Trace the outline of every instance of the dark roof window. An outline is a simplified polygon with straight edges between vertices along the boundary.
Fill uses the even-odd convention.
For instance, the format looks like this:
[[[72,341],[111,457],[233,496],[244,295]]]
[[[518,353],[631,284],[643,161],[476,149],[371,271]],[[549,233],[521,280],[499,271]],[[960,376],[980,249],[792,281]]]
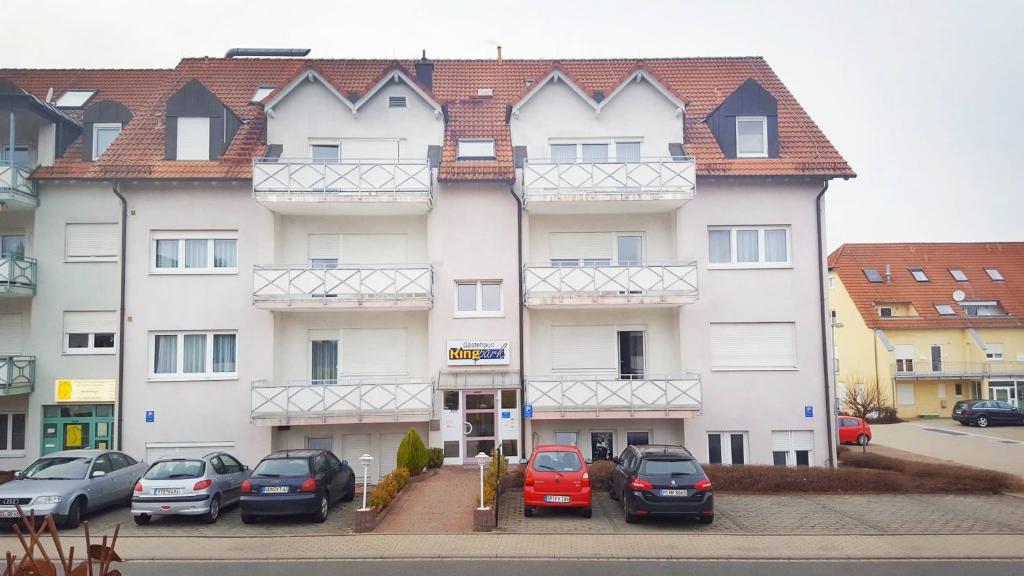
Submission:
[[[882,277],[877,268],[864,268],[863,272],[870,283],[879,283],[883,282]]]

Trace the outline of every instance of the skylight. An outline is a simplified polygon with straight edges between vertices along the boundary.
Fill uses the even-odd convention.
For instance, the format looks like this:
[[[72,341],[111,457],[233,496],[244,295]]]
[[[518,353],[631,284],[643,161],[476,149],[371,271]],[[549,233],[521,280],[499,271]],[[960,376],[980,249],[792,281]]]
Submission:
[[[880,283],[883,281],[878,269],[874,268],[864,268],[863,271],[869,282],[874,283]]]
[[[252,97],[251,102],[254,103],[260,103],[275,90],[275,86],[259,86],[256,90]]]
[[[912,275],[916,281],[921,282],[926,282],[929,280],[926,274],[923,269],[919,268],[910,268],[909,270]]]
[[[495,144],[493,139],[466,139],[458,141],[457,158],[463,160],[467,159],[472,160],[491,160],[495,159]]]
[[[940,316],[956,316],[955,312],[951,305],[947,304],[934,304],[935,308]]]
[[[94,90],[69,90],[62,95],[55,103],[56,107],[69,108],[80,108],[97,92]]]
[[[954,279],[958,282],[964,282],[969,281],[962,269],[956,268],[952,268],[948,271]]]
[[[1004,281],[1004,278],[998,269],[994,268],[986,268],[985,270],[989,277],[994,281]]]

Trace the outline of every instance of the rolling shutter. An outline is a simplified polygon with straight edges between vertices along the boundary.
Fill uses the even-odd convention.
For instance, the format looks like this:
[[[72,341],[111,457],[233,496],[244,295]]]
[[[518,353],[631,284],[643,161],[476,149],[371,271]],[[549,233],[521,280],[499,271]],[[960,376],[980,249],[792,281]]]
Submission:
[[[343,234],[341,242],[341,261],[346,264],[400,264],[406,262],[406,236],[402,234]]]
[[[898,383],[897,388],[897,402],[901,405],[912,405],[916,403],[914,384],[912,383]]]
[[[599,259],[612,260],[612,233],[608,232],[557,232],[550,235],[550,259]]]
[[[199,160],[203,161],[210,160],[210,128],[211,120],[207,117],[177,117],[176,160]]]
[[[0,354],[18,354],[22,353],[23,314],[10,313],[0,314]]]
[[[388,434],[381,434],[380,439],[380,460],[379,473],[381,478],[394,470],[397,466],[397,452],[404,435],[400,433],[390,433]]]
[[[348,434],[342,436],[342,445],[341,458],[347,460],[355,475],[358,482],[363,482],[363,466],[359,459],[362,455],[370,453],[370,436],[367,434]],[[373,465],[371,462],[370,471],[370,476],[373,477]]]
[[[340,251],[340,239],[338,234],[310,234],[308,238],[309,246],[309,260],[324,259],[331,259],[338,260]]]
[[[399,158],[399,140],[377,139],[343,139],[341,142],[341,157],[343,160],[354,159],[395,159]]]
[[[393,375],[406,373],[406,331],[403,327],[392,329],[343,329],[342,334],[342,352],[341,363],[343,375]]]
[[[118,223],[70,223],[66,225],[65,248],[65,256],[69,259],[82,259],[117,258],[119,251],[120,238]]]
[[[85,312],[75,311],[75,312],[64,312],[64,333],[116,333],[118,325],[118,316],[116,311],[91,311]]]
[[[712,369],[771,369],[796,367],[796,336],[795,323],[711,323],[711,345]]]
[[[790,431],[772,431],[771,442],[771,449],[773,452],[784,451],[788,451],[792,449],[792,439]]]
[[[609,325],[597,326],[552,326],[552,371],[597,372],[613,372],[617,371],[616,344],[616,333],[614,327]]]
[[[771,438],[771,448],[773,452],[778,451],[790,451],[813,450],[813,432],[806,430],[797,430],[795,431],[773,431]]]

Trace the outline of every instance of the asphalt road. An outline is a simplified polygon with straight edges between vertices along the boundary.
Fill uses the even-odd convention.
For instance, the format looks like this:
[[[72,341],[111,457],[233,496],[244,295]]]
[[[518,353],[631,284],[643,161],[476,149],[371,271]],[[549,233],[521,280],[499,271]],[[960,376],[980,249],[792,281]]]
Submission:
[[[957,463],[1020,475],[1024,475],[1024,426],[995,426],[983,428],[963,426],[950,419],[911,420],[900,424],[874,425],[872,443]]]
[[[904,562],[870,561],[622,561],[454,560],[377,561],[345,561],[252,562],[129,562],[121,571],[128,576],[203,576],[208,575],[227,576],[300,575],[391,576],[556,576],[647,576],[664,575],[711,576],[744,575],[769,576],[775,575],[796,576],[958,576],[1020,576],[1021,561],[908,561]]]

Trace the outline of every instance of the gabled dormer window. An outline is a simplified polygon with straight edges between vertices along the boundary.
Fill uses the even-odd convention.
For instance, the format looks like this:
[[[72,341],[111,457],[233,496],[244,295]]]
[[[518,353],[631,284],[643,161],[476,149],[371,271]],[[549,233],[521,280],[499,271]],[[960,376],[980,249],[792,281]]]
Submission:
[[[204,85],[197,80],[191,80],[182,86],[180,90],[170,97],[167,102],[165,124],[165,158],[169,160],[190,161],[206,161],[219,159],[228,148],[242,123],[241,119]]]
[[[96,123],[92,125],[92,160],[98,159],[121,133],[122,127],[121,123]]]
[[[716,140],[725,158],[779,158],[779,112],[776,98],[755,80],[749,77],[721,102],[715,110],[707,116],[705,122]]]
[[[736,118],[736,154],[738,158],[763,158],[768,156],[768,149],[767,118],[763,116],[741,116]]]
[[[177,122],[177,135],[176,160],[182,160],[205,161],[210,160],[210,119],[206,117],[178,117]]]
[[[457,159],[462,160],[493,160],[496,158],[495,151],[495,143],[493,139],[459,139],[457,146]]]

